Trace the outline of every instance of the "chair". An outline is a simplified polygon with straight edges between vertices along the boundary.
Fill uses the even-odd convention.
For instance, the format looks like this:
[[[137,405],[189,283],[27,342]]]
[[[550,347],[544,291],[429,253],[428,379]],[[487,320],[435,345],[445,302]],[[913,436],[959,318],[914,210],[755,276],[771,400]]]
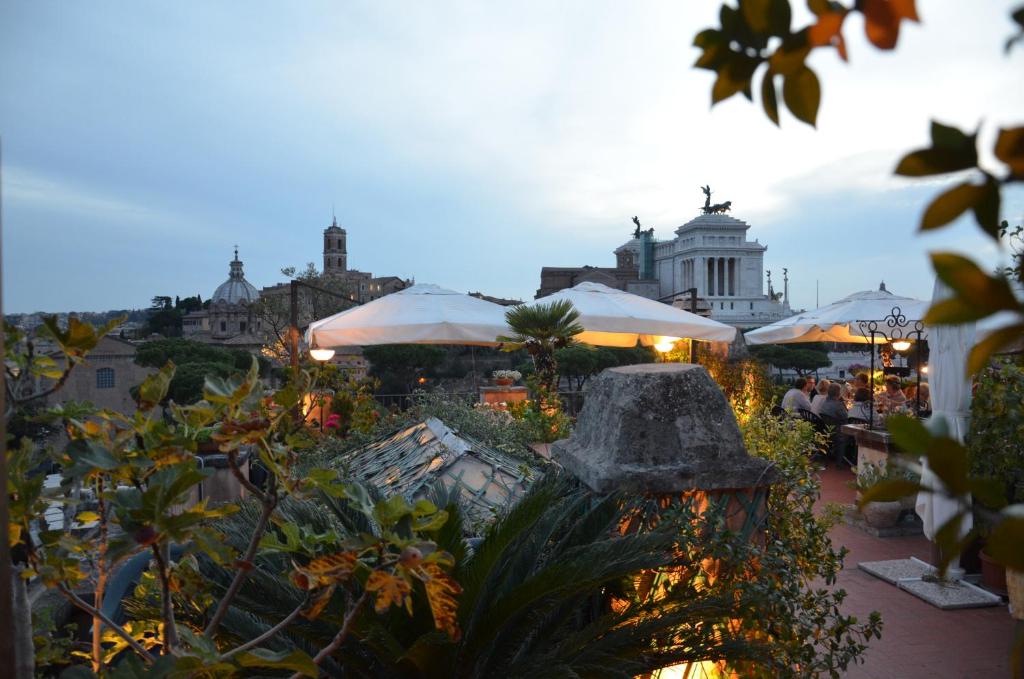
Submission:
[[[856,447],[854,443],[854,439],[841,431],[841,425],[846,424],[851,420],[843,420],[824,414],[819,416],[825,427],[829,438],[828,457],[837,463],[845,463],[851,467],[856,464]]]
[[[820,431],[824,431],[824,427],[822,419],[814,413],[805,409],[801,408],[797,410],[797,415],[802,419],[811,423]]]

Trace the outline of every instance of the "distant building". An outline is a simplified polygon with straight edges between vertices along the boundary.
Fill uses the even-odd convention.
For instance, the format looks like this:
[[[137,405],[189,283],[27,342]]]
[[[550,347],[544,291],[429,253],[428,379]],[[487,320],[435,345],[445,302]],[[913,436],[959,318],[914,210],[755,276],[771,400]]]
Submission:
[[[347,259],[347,231],[338,225],[335,217],[331,225],[323,231],[323,275],[346,282],[353,300],[362,303],[371,301],[413,285],[411,280],[404,280],[396,276],[373,277],[372,273],[349,269]]]
[[[213,344],[219,344],[257,351],[264,343],[262,322],[257,313],[256,305],[260,298],[260,291],[245,279],[242,261],[238,259],[238,250],[236,246],[233,259],[229,264],[229,278],[214,291],[207,309],[187,313],[182,319],[182,334],[186,338]]]
[[[136,346],[112,335],[102,337],[83,363],[75,367],[63,387],[46,399],[50,406],[69,401],[87,401],[99,407],[129,414],[136,410],[136,404],[130,390],[141,383],[154,369],[140,366],[135,363]],[[52,351],[49,355],[63,367],[65,358],[59,351]]]
[[[593,281],[689,310],[691,296],[688,291],[695,288],[698,299],[698,311],[716,320],[744,329],[759,327],[792,315],[788,301],[788,275],[784,276],[786,288],[783,293],[775,293],[769,278],[767,294],[764,289],[763,255],[768,246],[746,239],[749,224],[724,214],[703,214],[676,228],[674,238],[662,241],[654,239],[653,228],[638,235],[614,250],[617,266],[613,268],[585,267],[543,267],[541,274],[541,285],[537,292],[538,298],[585,281]]]

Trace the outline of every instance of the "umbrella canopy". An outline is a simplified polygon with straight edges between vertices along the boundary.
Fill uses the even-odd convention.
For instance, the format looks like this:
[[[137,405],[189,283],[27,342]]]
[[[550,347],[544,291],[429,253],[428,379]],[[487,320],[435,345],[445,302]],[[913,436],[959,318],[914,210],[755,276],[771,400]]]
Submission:
[[[496,337],[510,333],[505,321],[505,307],[431,284],[417,284],[403,290],[311,323],[306,332],[306,343],[322,347],[351,346],[410,343],[430,344],[497,345]]]
[[[856,322],[863,320],[882,320],[891,314],[894,307],[898,307],[906,320],[905,328],[922,319],[929,305],[925,301],[895,295],[882,288],[874,291],[865,291],[854,293],[830,305],[796,315],[746,333],[744,337],[748,345],[817,342],[835,342],[870,343],[870,338],[864,335]],[[888,331],[892,330],[883,323],[879,323],[879,330]]]
[[[966,372],[967,356],[975,341],[975,323],[957,325],[939,325],[931,328],[929,372],[930,394],[933,412],[931,421],[934,425],[946,427],[949,436],[963,442],[969,428],[971,388]],[[922,486],[939,492],[920,492],[914,508],[923,521],[923,531],[930,540],[934,540],[937,531],[956,515],[967,498],[954,499],[942,492],[942,483],[922,458]],[[938,302],[951,296],[950,289],[937,279],[933,301]],[[972,516],[968,513],[960,523],[960,536],[965,536],[972,526]]]
[[[633,347],[639,341],[646,346],[687,338],[709,341],[732,342],[737,331],[734,327],[646,298],[594,282],[584,282],[530,303],[536,305],[561,300],[569,300],[579,313],[578,323],[586,330],[574,338],[578,341],[596,346]]]

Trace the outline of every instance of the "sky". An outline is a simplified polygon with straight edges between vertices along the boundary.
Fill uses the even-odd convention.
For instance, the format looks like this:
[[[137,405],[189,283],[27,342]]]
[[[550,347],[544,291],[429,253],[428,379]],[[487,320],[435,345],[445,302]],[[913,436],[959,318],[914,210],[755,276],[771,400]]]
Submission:
[[[824,85],[816,130],[783,113],[780,129],[740,95],[711,109],[712,73],[693,69],[695,33],[717,24],[718,1],[450,3],[360,2],[71,3],[13,0],[0,6],[0,133],[2,137],[3,303],[5,313],[146,307],[153,295],[208,296],[226,277],[236,243],[248,278],[257,288],[283,281],[280,268],[321,262],[322,232],[334,215],[348,232],[349,267],[498,296],[532,299],[544,266],[614,266],[613,250],[628,239],[635,214],[662,239],[698,214],[705,183],[751,227],[747,237],[768,245],[764,263],[777,281],[788,267],[794,308],[822,305],[884,281],[897,294],[928,299],[934,283],[926,252],[954,248],[995,263],[1002,256],[967,217],[937,235],[914,234],[925,205],[953,179],[913,181],[891,176],[901,154],[927,144],[930,119],[981,131],[982,146],[991,148],[997,129],[1024,120],[1023,48],[1004,56],[1013,1],[918,0],[922,25],[904,25],[896,52],[880,53],[865,41],[859,16],[846,21],[850,64],[822,49],[809,61]],[[1024,220],[1024,191],[1007,192],[1002,215],[1016,224]]]

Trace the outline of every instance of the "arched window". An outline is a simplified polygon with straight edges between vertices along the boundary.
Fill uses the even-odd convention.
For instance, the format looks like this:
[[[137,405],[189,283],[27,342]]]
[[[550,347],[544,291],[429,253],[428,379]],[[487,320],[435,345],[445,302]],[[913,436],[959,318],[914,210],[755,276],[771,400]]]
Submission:
[[[105,367],[96,370],[96,385],[97,389],[110,389],[115,387],[115,372],[113,368]]]

